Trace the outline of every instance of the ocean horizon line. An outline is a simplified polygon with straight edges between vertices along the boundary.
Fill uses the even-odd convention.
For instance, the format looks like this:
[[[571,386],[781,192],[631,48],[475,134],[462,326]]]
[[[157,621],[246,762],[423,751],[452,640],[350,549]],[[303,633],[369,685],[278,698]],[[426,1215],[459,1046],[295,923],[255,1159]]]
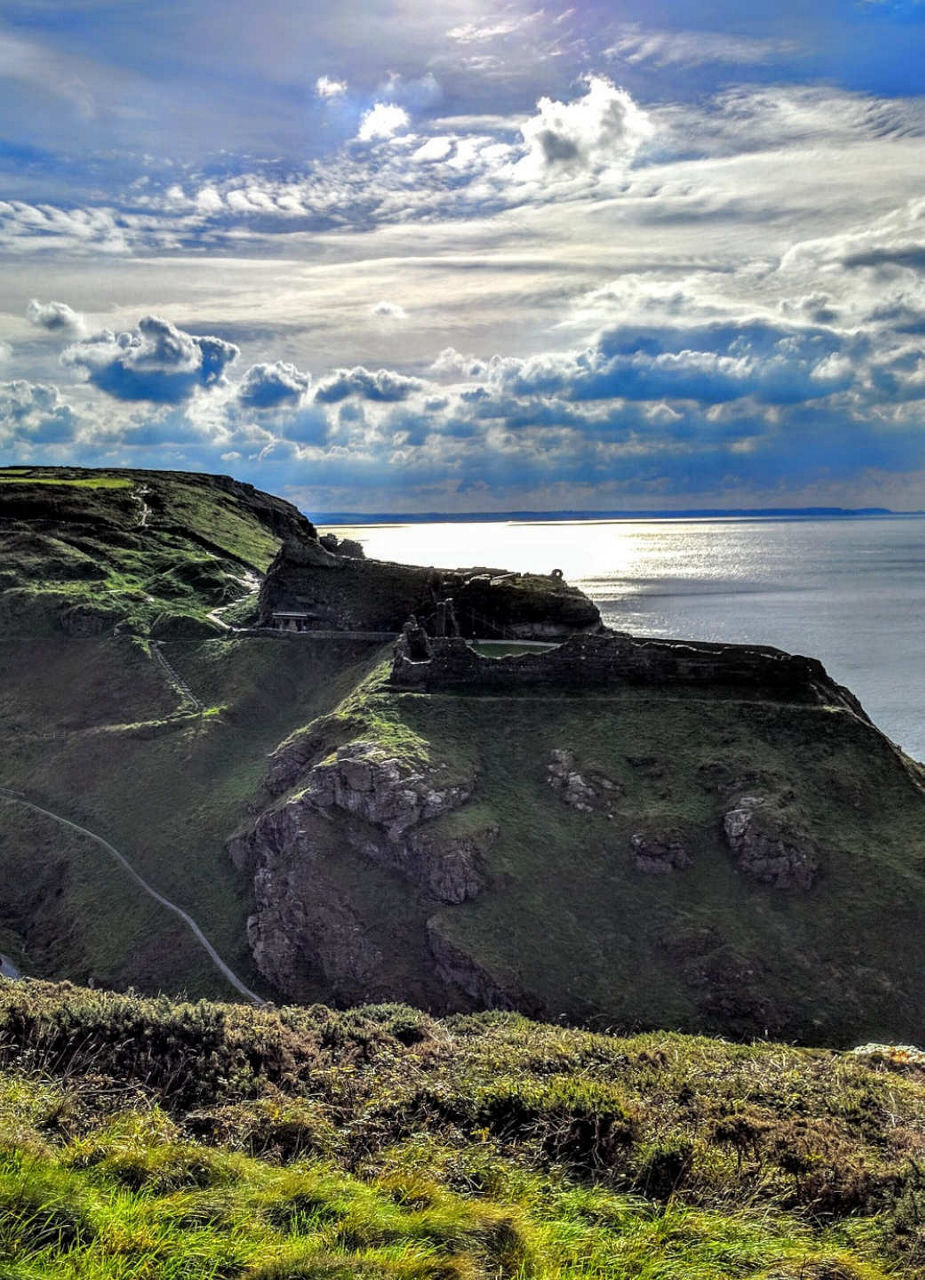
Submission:
[[[311,519],[317,526],[331,526],[430,523],[499,523],[514,522],[549,523],[612,521],[639,521],[713,519],[845,519],[922,516],[925,512],[919,510],[899,511],[883,507],[848,508],[815,506],[811,507],[698,508],[664,510],[654,509],[630,510],[593,510],[589,511],[564,509],[545,511],[530,510],[494,512],[479,511],[465,512],[377,512],[309,512]]]

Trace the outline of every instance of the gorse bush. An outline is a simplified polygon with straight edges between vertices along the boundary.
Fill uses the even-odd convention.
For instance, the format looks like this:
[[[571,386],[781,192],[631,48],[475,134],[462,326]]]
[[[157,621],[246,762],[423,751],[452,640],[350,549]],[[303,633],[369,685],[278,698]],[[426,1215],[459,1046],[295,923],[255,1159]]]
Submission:
[[[39,983],[0,986],[0,1280],[289,1280],[328,1277],[367,1280],[853,1280],[925,1277],[925,1183],[922,1160],[925,1078],[916,1066],[767,1044],[746,1046],[667,1034],[622,1038],[538,1025],[516,1015],[492,1014],[437,1020],[405,1007],[267,1009],[168,1002]]]

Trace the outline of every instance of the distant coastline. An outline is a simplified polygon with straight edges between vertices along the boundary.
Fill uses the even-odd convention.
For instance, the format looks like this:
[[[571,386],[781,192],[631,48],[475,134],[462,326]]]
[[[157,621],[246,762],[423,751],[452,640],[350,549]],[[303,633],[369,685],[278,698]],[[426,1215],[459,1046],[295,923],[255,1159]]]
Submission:
[[[771,519],[811,519],[901,517],[923,515],[923,511],[895,511],[889,508],[873,507],[855,509],[838,507],[769,507],[765,508],[701,508],[666,510],[604,510],[582,511],[574,510],[447,513],[443,512],[407,513],[311,512],[315,525],[359,525],[370,524],[528,522],[538,523],[613,520]]]

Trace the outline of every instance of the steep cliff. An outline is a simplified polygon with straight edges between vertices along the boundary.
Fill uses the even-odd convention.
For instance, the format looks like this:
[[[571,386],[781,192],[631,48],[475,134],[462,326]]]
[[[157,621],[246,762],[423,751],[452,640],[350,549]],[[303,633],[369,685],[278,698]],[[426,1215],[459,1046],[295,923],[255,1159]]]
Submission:
[[[873,727],[853,697],[812,661],[776,651],[638,641],[607,635],[572,639],[550,653],[481,659],[460,641],[434,642],[432,678],[400,652],[331,714],[290,739],[272,756],[263,810],[230,844],[236,862],[255,882],[255,906],[248,930],[259,970],[282,993],[339,999],[412,999],[438,1011],[486,1005],[612,1025],[663,1025],[744,1035],[770,1033],[829,1042],[866,1036],[916,1038],[925,1006],[914,975],[925,965],[925,796],[922,772]]]

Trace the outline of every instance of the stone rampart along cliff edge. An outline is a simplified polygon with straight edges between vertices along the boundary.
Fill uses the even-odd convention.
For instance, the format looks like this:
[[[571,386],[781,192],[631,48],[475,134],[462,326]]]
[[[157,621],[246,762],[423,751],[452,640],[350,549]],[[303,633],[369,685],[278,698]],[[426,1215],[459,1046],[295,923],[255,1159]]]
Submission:
[[[644,685],[701,684],[747,688],[750,698],[841,706],[868,720],[859,702],[849,691],[832,680],[820,661],[766,647],[633,637],[627,633],[611,632],[595,635],[573,635],[551,650],[494,658],[481,655],[460,637],[429,640],[429,657],[414,661],[404,634],[397,642],[390,680],[395,687],[428,691],[446,688],[499,691],[521,687],[566,688],[628,684]]]

